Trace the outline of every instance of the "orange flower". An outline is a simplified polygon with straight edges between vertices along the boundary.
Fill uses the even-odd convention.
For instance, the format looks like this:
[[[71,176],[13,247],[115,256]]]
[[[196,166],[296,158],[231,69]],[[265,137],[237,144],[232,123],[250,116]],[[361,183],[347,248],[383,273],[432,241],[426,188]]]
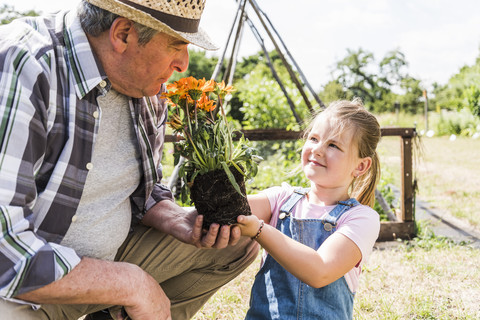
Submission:
[[[205,93],[209,92],[213,92],[215,90],[216,86],[216,82],[213,80],[209,80],[205,82],[201,89]]]
[[[234,90],[233,86],[228,86],[226,87],[225,83],[222,79],[222,82],[217,84],[217,86],[216,93],[223,98],[225,95],[229,94],[234,91]]]
[[[195,78],[191,76],[187,78],[186,78],[184,83],[184,87],[192,99],[192,100],[196,101],[200,99],[202,94],[203,93],[202,88],[205,83],[205,79],[195,79]]]
[[[200,89],[199,82],[202,80],[198,79],[197,79],[192,76],[189,77],[185,78],[184,79],[184,84],[187,90],[198,89]]]
[[[207,112],[213,111],[214,110],[216,106],[214,101],[209,99],[207,95],[203,95],[197,103],[197,107],[206,111]]]

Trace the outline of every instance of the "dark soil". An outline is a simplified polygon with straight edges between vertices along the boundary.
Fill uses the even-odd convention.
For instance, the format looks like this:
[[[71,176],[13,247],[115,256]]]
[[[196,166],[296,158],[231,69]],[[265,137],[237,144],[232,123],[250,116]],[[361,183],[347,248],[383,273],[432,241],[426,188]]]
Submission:
[[[239,215],[250,215],[251,213],[249,205],[246,196],[244,176],[234,168],[231,168],[231,171],[234,175],[236,180],[242,191],[243,195],[239,194],[229,180],[224,170],[216,170],[196,177],[190,190],[191,198],[199,214],[204,216],[203,228],[208,229],[211,223],[217,223],[221,225],[230,225],[236,223],[236,220]]]

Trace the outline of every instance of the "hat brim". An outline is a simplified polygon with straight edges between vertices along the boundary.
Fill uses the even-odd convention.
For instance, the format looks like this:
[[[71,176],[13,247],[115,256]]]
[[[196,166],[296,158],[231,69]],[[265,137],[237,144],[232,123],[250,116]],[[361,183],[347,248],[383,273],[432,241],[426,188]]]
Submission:
[[[164,23],[147,13],[116,0],[85,0],[88,2],[98,7],[121,16],[129,19],[158,31],[163,32],[187,42],[207,50],[216,50],[219,48],[210,38],[202,28],[199,28],[197,32],[193,33],[180,32],[173,29]]]

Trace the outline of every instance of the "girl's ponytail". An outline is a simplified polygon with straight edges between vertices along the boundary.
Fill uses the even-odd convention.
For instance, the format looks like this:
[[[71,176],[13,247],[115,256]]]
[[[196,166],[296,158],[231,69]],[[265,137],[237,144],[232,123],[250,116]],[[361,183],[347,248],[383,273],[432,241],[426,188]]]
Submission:
[[[357,199],[361,204],[373,207],[375,203],[375,193],[376,187],[380,179],[381,170],[380,169],[380,163],[378,155],[376,151],[375,151],[372,157],[372,163],[370,168],[367,173],[359,177],[354,179],[351,186],[351,196]]]

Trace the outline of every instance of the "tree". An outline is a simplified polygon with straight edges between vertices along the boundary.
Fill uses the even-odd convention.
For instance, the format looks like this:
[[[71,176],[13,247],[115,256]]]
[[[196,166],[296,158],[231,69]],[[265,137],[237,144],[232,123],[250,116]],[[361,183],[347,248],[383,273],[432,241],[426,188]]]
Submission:
[[[337,98],[343,98],[360,97],[369,109],[376,112],[394,111],[395,102],[400,101],[403,110],[411,112],[416,112],[420,110],[419,99],[422,93],[420,81],[408,75],[407,69],[408,64],[403,53],[397,49],[388,52],[382,60],[377,65],[373,54],[360,48],[356,51],[347,48],[347,56],[341,60],[336,65],[336,69],[332,72],[335,80],[326,85],[322,94],[324,100],[330,100],[325,97],[333,94],[342,95]],[[338,85],[342,86],[343,90],[338,89]]]
[[[417,113],[422,111],[424,107],[424,103],[421,99],[423,94],[423,90],[421,86],[421,81],[409,76],[407,76],[401,80],[400,87],[404,93],[401,95],[396,95],[396,101],[398,101],[400,105],[400,110],[411,113]]]
[[[407,68],[408,64],[403,53],[397,49],[387,53],[385,57],[379,62],[380,74],[379,80],[382,82],[383,86],[398,86],[404,79],[408,77]]]
[[[355,97],[359,97],[363,100],[365,104],[372,104],[375,100],[377,86],[375,76],[368,70],[370,65],[374,62],[374,58],[373,54],[360,48],[357,52],[347,48],[347,56],[336,64],[336,68],[333,73],[336,77],[335,78],[341,85],[352,93]]]
[[[327,83],[322,90],[319,95],[320,99],[327,105],[332,102],[336,100],[352,100],[353,96],[353,93],[344,88],[341,83],[337,80],[332,80]]]

